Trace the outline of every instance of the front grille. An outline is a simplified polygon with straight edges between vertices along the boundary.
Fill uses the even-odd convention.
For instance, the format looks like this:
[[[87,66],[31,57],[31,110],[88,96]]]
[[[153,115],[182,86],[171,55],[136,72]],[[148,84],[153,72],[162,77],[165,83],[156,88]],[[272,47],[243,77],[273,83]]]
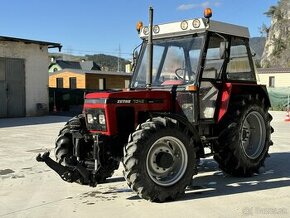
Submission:
[[[86,123],[88,131],[89,130],[102,131],[106,131],[106,124],[105,111],[102,109],[97,108],[94,108],[90,109],[85,109],[86,119]]]

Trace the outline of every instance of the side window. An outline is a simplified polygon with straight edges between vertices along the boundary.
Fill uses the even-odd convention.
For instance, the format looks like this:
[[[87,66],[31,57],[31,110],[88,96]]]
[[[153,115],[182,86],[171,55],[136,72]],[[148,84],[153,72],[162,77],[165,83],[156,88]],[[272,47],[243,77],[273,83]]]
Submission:
[[[254,73],[251,68],[247,49],[246,45],[245,40],[237,38],[232,38],[231,46],[230,51],[230,60],[227,66],[226,75],[227,75],[227,79],[232,80],[246,80],[251,81],[255,80],[255,76]]]
[[[219,36],[211,36],[209,43],[206,57],[205,64],[203,72],[202,78],[206,79],[207,78],[216,79],[219,75],[220,74],[222,69],[221,70],[224,60],[224,55],[222,49],[222,45],[224,45],[224,39]]]

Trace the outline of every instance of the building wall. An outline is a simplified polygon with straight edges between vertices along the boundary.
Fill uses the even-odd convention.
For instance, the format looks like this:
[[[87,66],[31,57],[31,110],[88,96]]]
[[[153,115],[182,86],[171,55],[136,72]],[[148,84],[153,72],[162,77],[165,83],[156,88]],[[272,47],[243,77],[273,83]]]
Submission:
[[[25,60],[25,79],[26,101],[26,116],[35,116],[43,114],[48,112],[48,76],[47,71],[49,62],[48,61],[48,50],[47,46],[41,46],[37,44],[27,44],[20,42],[10,42],[0,41],[0,57],[9,58],[19,58]],[[43,107],[40,112],[36,105],[39,103],[43,104],[44,108]]]
[[[63,72],[52,74],[49,75],[49,87],[54,88],[58,87],[57,86],[56,82],[57,78],[63,78],[63,88],[70,88],[69,83],[69,78],[74,77],[76,78],[77,84],[76,84],[78,89],[102,89],[100,86],[100,79],[104,79],[106,84],[105,87],[107,89],[120,89],[125,88],[126,85],[131,78],[131,74],[125,75],[116,75],[94,74],[88,73],[84,74],[71,72],[67,71],[63,71]]]
[[[77,84],[76,84],[78,89],[84,89],[86,88],[86,84],[85,75],[83,74],[79,74],[70,72],[66,71],[68,72],[63,72],[58,74],[54,74],[49,76],[49,87],[54,88],[56,88],[56,79],[59,78],[63,78],[63,88],[70,88],[69,78],[74,77],[76,77]]]
[[[258,74],[259,76],[259,83],[262,84],[269,86],[269,79],[270,77],[274,77],[274,87],[278,87],[276,88],[283,87],[290,87],[290,72],[288,73],[268,73]]]
[[[106,83],[106,89],[121,89],[125,88],[125,80],[130,80],[130,76],[111,75],[101,75],[87,74],[86,79],[87,88],[90,89],[101,89],[100,84],[100,79],[104,79]]]

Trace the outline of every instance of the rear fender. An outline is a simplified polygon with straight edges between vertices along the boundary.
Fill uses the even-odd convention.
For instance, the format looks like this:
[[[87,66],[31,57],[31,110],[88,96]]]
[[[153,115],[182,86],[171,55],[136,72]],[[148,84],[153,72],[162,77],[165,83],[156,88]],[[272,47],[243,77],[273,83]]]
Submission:
[[[246,95],[250,95],[254,96],[258,95],[264,105],[265,108],[269,108],[271,105],[266,86],[262,85],[253,84],[241,83],[225,83],[222,88],[222,90],[220,95],[220,99],[218,112],[217,123],[219,123],[222,119],[228,110],[229,103],[231,98],[231,96]]]

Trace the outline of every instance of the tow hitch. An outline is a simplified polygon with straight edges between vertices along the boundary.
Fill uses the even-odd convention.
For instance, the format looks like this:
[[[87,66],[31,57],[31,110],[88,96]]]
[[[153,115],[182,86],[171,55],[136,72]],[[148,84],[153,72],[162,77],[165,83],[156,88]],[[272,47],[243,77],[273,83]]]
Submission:
[[[78,179],[81,184],[86,184],[94,187],[98,184],[97,183],[95,179],[95,176],[93,175],[86,169],[74,158],[70,158],[69,162],[71,163],[70,166],[64,166],[56,162],[49,157],[50,153],[48,151],[40,155],[39,153],[36,159],[39,162],[44,162],[61,177],[64,181],[72,183],[78,181]]]

